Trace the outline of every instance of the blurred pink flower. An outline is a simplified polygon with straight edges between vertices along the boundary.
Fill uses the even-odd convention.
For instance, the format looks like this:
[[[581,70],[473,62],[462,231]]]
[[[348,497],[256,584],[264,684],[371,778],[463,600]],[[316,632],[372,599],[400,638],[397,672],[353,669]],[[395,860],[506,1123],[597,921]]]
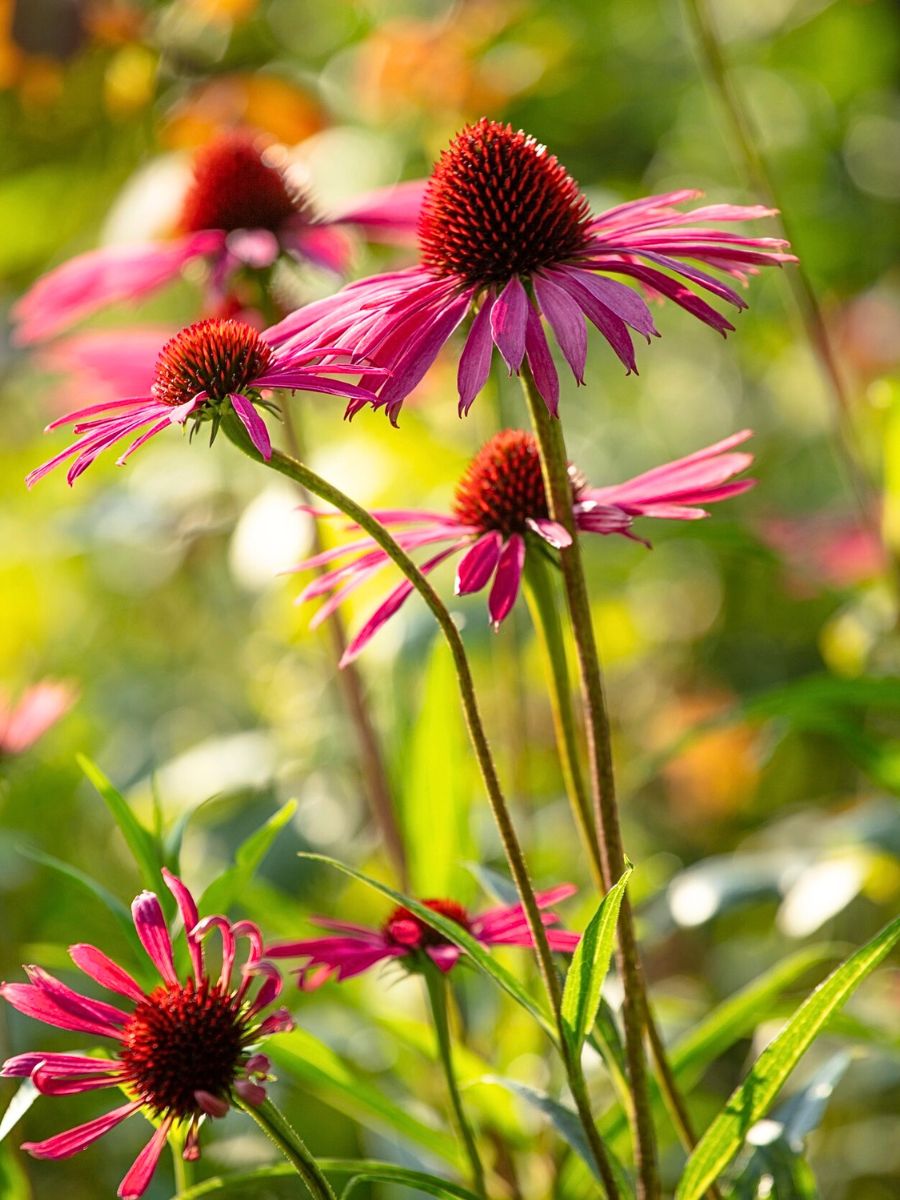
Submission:
[[[250,132],[231,131],[218,136],[196,154],[193,179],[184,197],[175,239],[132,246],[110,246],[79,255],[40,278],[15,306],[16,339],[21,345],[51,337],[70,324],[116,302],[140,298],[179,276],[185,265],[196,259],[209,260],[211,295],[221,298],[233,273],[242,267],[267,268],[283,253],[341,273],[347,266],[349,247],[340,226],[353,225],[375,239],[391,241],[412,239],[424,186],[422,182],[412,182],[374,192],[329,219],[316,214],[308,196],[293,181],[278,151]]]
[[[276,943],[266,948],[267,956],[273,958],[304,958],[308,960],[297,972],[301,989],[308,991],[318,988],[333,976],[342,981],[360,973],[383,961],[413,959],[405,966],[414,971],[416,956],[422,951],[441,971],[448,972],[463,955],[463,951],[405,907],[396,907],[380,930],[317,916],[311,919],[315,925],[338,931],[340,935]],[[421,902],[425,907],[455,923],[485,945],[508,945],[531,947],[533,943],[522,905],[499,907],[472,917],[463,906],[451,899],[428,899]],[[579,941],[578,934],[554,928],[560,918],[548,911],[543,917],[551,949],[563,952],[573,952]],[[537,893],[539,908],[547,909],[573,895],[576,889],[571,884],[562,884],[550,890]]]
[[[218,915],[200,919],[193,896],[179,879],[163,870],[164,881],[176,900],[185,930],[192,971],[181,982],[175,967],[173,947],[157,895],[142,891],[131,907],[139,939],[163,982],[148,992],[126,971],[94,946],[79,943],[68,948],[73,961],[91,980],[131,1002],[130,1010],[79,994],[37,966],[26,966],[30,984],[2,983],[0,994],[17,1010],[49,1025],[91,1037],[111,1038],[115,1044],[112,1058],[34,1051],[9,1058],[0,1069],[2,1077],[29,1077],[41,1094],[62,1096],[104,1088],[124,1089],[131,1099],[102,1116],[38,1143],[24,1143],[23,1148],[37,1158],[60,1159],[79,1152],[139,1110],[160,1124],[121,1182],[117,1195],[125,1200],[140,1197],[146,1191],[172,1126],[185,1121],[188,1126],[183,1156],[190,1161],[199,1157],[199,1125],[203,1117],[223,1117],[236,1096],[255,1105],[263,1102],[270,1063],[255,1047],[264,1037],[293,1028],[289,1014],[282,1008],[263,1018],[261,1012],[276,1000],[283,986],[280,972],[263,958],[263,938],[257,926],[247,920],[233,923]],[[215,929],[222,939],[222,968],[218,978],[211,977],[205,964],[202,938]],[[250,945],[233,983],[237,943],[242,937]],[[249,992],[256,981],[260,984],[252,998]]]
[[[426,189],[418,227],[421,260],[418,266],[352,283],[335,295],[299,309],[272,330],[275,344],[285,344],[297,337],[348,350],[391,368],[390,377],[377,386],[378,404],[394,422],[404,400],[424,376],[440,350],[468,314],[475,313],[458,365],[459,412],[466,413],[487,379],[495,345],[512,374],[527,363],[549,411],[558,411],[559,382],[541,317],[545,319],[578,383],[583,383],[587,348],[585,316],[597,327],[629,371],[637,370],[629,327],[646,338],[657,333],[650,310],[637,291],[608,276],[622,276],[675,303],[723,334],[734,327],[698,294],[702,290],[741,309],[747,306],[734,288],[690,261],[723,272],[742,283],[761,266],[794,261],[782,239],[739,236],[701,223],[730,222],[770,216],[774,209],[718,204],[681,214],[674,205],[701,195],[695,191],[680,191],[625,203],[596,216],[565,167],[530,135],[484,118],[458,133],[435,167]]]
[[[26,481],[29,487],[62,462],[72,459],[66,478],[70,484],[95,460],[98,454],[131,435],[138,434],[116,461],[121,465],[143,443],[173,424],[183,426],[190,417],[195,430],[203,421],[212,420],[213,437],[223,416],[230,410],[238,417],[259,453],[267,460],[272,456],[268,431],[255,406],[272,407],[260,394],[260,389],[303,390],[341,396],[353,402],[371,399],[371,392],[331,375],[360,374],[361,367],[341,364],[332,357],[327,366],[313,361],[322,357],[321,349],[307,351],[296,345],[290,350],[272,349],[265,332],[259,333],[248,324],[230,319],[211,318],[186,327],[163,345],[156,362],[154,382],[141,394],[99,402],[56,419],[47,427],[48,431],[73,422],[78,440],[29,474]]]
[[[63,681],[45,680],[28,689],[17,703],[13,704],[0,691],[0,757],[21,753],[29,748],[72,707],[78,697],[78,690],[73,684]]]
[[[884,544],[877,532],[878,516],[874,513],[871,527],[864,525],[859,518],[842,514],[822,512],[797,516],[770,517],[760,523],[759,530],[762,537],[781,557],[793,591],[799,596],[814,594],[818,585],[840,588],[848,587],[881,574],[886,569],[888,560]]]
[[[470,463],[456,489],[452,514],[408,509],[374,510],[373,515],[394,532],[395,540],[407,551],[450,542],[420,567],[427,574],[449,557],[464,551],[457,568],[455,590],[458,595],[481,591],[493,579],[487,606],[496,630],[516,602],[530,538],[535,551],[541,542],[558,549],[571,543],[565,528],[550,519],[536,442],[531,433],[506,429],[489,440]],[[637,517],[691,521],[708,515],[702,505],[718,502],[750,489],[754,480],[729,481],[752,463],[752,454],[728,452],[752,436],[747,429],[688,456],[656,468],[623,483],[601,488],[590,487],[575,466],[569,467],[577,528],[583,533],[618,534],[643,542],[630,529]],[[386,553],[367,537],[305,559],[294,570],[305,570],[348,559],[317,577],[298,597],[298,603],[331,593],[312,621],[315,626],[331,614],[346,597],[390,561]],[[412,584],[405,580],[390,593],[350,642],[341,662],[350,662],[413,592]],[[337,515],[313,511],[318,516]]]

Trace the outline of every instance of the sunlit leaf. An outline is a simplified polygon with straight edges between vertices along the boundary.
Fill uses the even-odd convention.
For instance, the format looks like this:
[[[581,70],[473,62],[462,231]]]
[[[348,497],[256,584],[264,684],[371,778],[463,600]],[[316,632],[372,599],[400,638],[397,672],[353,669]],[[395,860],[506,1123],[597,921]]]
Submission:
[[[166,905],[168,893],[163,884],[161,873],[162,862],[159,847],[150,833],[138,820],[128,803],[97,766],[84,756],[78,755],[76,761],[102,798],[121,832],[136,862],[144,887],[160,895],[161,901]]]
[[[248,836],[235,852],[235,865],[224,870],[205,890],[200,901],[200,910],[208,912],[219,912],[227,910],[239,897],[281,831],[294,816],[297,806],[296,800],[289,800],[258,829]]]
[[[352,1177],[341,1194],[346,1197],[357,1184],[368,1181],[396,1183],[436,1197],[450,1197],[454,1200],[478,1200],[477,1196],[464,1186],[429,1173],[375,1160],[357,1160],[318,1158],[318,1165],[326,1174]],[[200,1200],[205,1196],[258,1186],[263,1179],[296,1178],[295,1168],[286,1162],[225,1176],[213,1177],[178,1193],[172,1200]]]
[[[689,1159],[676,1193],[676,1200],[697,1200],[738,1151],[749,1128],[764,1114],[798,1061],[834,1012],[843,1005],[856,988],[883,960],[900,939],[900,918],[897,918],[833,972],[803,1003],[785,1027],[760,1055],[744,1082],[735,1091],[703,1136]]]
[[[0,1142],[3,1142],[12,1130],[22,1118],[40,1094],[30,1078],[23,1080],[15,1092],[0,1122]]]

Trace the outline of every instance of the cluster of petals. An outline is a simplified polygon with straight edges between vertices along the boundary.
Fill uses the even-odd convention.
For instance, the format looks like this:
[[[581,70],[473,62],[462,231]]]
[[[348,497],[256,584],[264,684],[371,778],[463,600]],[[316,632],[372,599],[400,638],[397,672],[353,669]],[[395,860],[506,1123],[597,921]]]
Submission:
[[[334,295],[296,310],[270,332],[275,345],[289,345],[294,339],[342,348],[390,369],[388,379],[373,381],[379,406],[395,421],[405,398],[417,386],[449,338],[470,313],[473,317],[458,364],[459,413],[466,413],[487,380],[495,347],[512,374],[527,365],[549,410],[557,413],[560,384],[546,333],[548,327],[579,384],[584,382],[587,350],[586,319],[598,329],[630,373],[637,370],[631,333],[648,338],[657,333],[649,307],[631,282],[652,296],[668,299],[723,335],[734,327],[703,295],[708,295],[742,310],[747,305],[729,280],[742,284],[762,266],[795,261],[780,238],[746,236],[724,230],[717,225],[772,216],[774,209],[714,203],[683,213],[678,206],[703,194],[689,189],[628,202],[596,215],[573,221],[578,238],[561,241],[557,258],[543,243],[530,269],[516,269],[503,278],[474,278],[453,268],[437,269],[431,262],[353,282]],[[489,146],[508,140],[527,166],[548,165],[553,174],[549,186],[558,187],[561,168],[534,140],[494,122],[482,121],[460,132],[447,155],[467,139]],[[496,203],[473,211],[468,232],[473,240],[527,239],[531,232],[531,213]],[[426,189],[419,229],[421,244],[426,229],[433,242],[441,214],[430,214],[430,191]],[[566,174],[563,181],[578,197],[577,186]],[[362,405],[350,404],[347,415],[353,415]],[[536,194],[532,203],[539,206],[545,198]]]
[[[22,753],[30,747],[71,708],[77,697],[77,689],[71,684],[64,681],[44,680],[28,689],[15,704],[0,691],[0,757]]]
[[[130,1010],[79,994],[38,966],[25,967],[30,983],[2,983],[0,995],[17,1010],[48,1025],[113,1042],[112,1057],[33,1051],[10,1058],[0,1068],[2,1077],[30,1078],[39,1092],[48,1095],[68,1095],[100,1089],[124,1089],[132,1098],[102,1116],[40,1142],[23,1144],[35,1158],[62,1159],[80,1151],[141,1110],[157,1127],[123,1179],[117,1194],[124,1200],[140,1197],[146,1190],[173,1125],[186,1123],[185,1159],[199,1157],[198,1127],[202,1117],[223,1117],[236,1095],[246,1104],[262,1103],[270,1063],[255,1047],[266,1036],[292,1029],[291,1017],[284,1008],[263,1015],[281,993],[281,973],[265,959],[262,932],[250,921],[231,923],[222,915],[200,919],[192,894],[180,880],[164,870],[164,881],[174,896],[184,925],[191,968],[184,982],[177,975],[173,946],[160,903],[155,894],[143,891],[134,901],[132,911],[138,938],[163,982],[148,993],[127,971],[94,946],[79,943],[68,948],[73,961],[90,979],[130,1003]],[[222,941],[221,972],[213,980],[205,962],[203,938],[215,929]],[[168,1043],[146,1035],[154,1032],[153,1021],[167,1019]],[[245,940],[249,946],[245,959],[236,969],[238,945]]]
[[[301,988],[306,991],[315,990],[333,977],[340,981],[353,977],[383,962],[400,961],[411,970],[416,970],[416,955],[425,954],[435,966],[446,974],[466,953],[407,909],[395,909],[380,929],[318,916],[310,918],[313,924],[334,931],[335,935],[274,943],[266,948],[267,957],[278,959],[306,959],[297,972]],[[482,944],[530,947],[534,944],[523,907],[519,904],[494,908],[471,918],[461,905],[451,900],[424,900],[425,907],[457,923]],[[554,912],[543,912],[543,919],[551,949],[562,952],[572,952],[578,944],[579,934],[557,928],[559,918]],[[573,895],[576,889],[570,884],[563,884],[535,894],[539,909],[546,910]]]
[[[449,557],[461,554],[454,581],[457,596],[478,592],[490,585],[487,608],[495,630],[511,610],[519,594],[530,534],[555,550],[571,544],[567,530],[548,517],[539,474],[540,468],[536,446],[530,469],[538,472],[535,509],[517,513],[516,528],[496,528],[489,515],[476,524],[461,518],[459,513],[444,513],[411,509],[373,510],[373,515],[391,531],[396,541],[407,553],[441,545],[440,550],[422,562],[420,569],[426,576]],[[637,517],[692,521],[709,515],[703,506],[733,497],[753,487],[754,480],[733,478],[751,465],[752,455],[734,450],[753,434],[747,429],[687,456],[655,468],[622,483],[603,487],[589,487],[571,467],[575,528],[583,534],[618,534],[640,541],[630,528]],[[328,596],[313,618],[314,625],[324,620],[354,591],[367,582],[391,559],[370,537],[364,537],[304,559],[295,570],[328,567],[301,592],[298,603]],[[347,645],[343,663],[351,661],[413,593],[413,585],[405,579],[386,596]],[[498,443],[506,449],[511,435],[526,443],[532,435],[506,430],[484,446],[482,456]],[[493,479],[486,500],[496,501],[499,480]],[[318,517],[336,515],[312,510]]]
[[[197,152],[193,179],[183,198],[180,230],[170,238],[133,245],[110,245],[76,256],[42,277],[18,302],[13,311],[16,339],[21,345],[43,340],[108,306],[145,297],[179,277],[190,262],[203,261],[208,267],[208,297],[215,303],[223,297],[235,272],[243,268],[269,268],[282,253],[340,273],[347,268],[350,248],[342,229],[348,225],[377,240],[404,242],[413,238],[424,183],[413,181],[372,192],[328,217],[315,213],[306,197],[291,182],[289,169],[256,133],[241,130],[224,133]],[[275,220],[270,204],[264,211],[266,222],[254,227],[254,216],[261,220],[259,187],[277,190],[283,215]],[[217,212],[222,226],[196,228],[197,219],[214,219]]]
[[[99,454],[126,439],[131,439],[116,461],[121,466],[133,452],[171,425],[183,426],[190,419],[197,421],[229,407],[241,422],[258,452],[268,461],[272,451],[268,430],[256,407],[261,389],[303,390],[338,396],[351,403],[363,404],[373,399],[372,391],[335,376],[360,374],[361,369],[330,354],[328,363],[322,363],[322,350],[306,348],[296,343],[290,348],[275,349],[269,342],[267,331],[260,333],[242,321],[212,318],[187,327],[159,349],[154,383],[142,394],[104,400],[58,417],[47,426],[47,432],[71,424],[77,440],[27,475],[29,488],[61,463],[71,460],[66,476],[70,486],[95,460]],[[183,362],[186,349],[191,350],[187,386],[172,388],[172,375],[177,373],[180,384],[184,376]],[[115,351],[108,366],[111,374],[124,369]],[[94,369],[103,370],[103,363],[94,361]],[[193,371],[193,362],[200,362],[200,369]]]

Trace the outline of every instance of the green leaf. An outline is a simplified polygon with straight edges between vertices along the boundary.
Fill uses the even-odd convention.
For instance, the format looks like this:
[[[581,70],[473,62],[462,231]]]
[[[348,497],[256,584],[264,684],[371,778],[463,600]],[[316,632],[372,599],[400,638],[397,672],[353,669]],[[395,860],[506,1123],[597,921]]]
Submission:
[[[764,1114],[798,1061],[830,1018],[900,940],[900,916],[868,943],[857,951],[839,967],[806,999],[787,1024],[759,1057],[742,1085],[737,1088],[691,1154],[676,1192],[676,1200],[698,1200],[741,1147],[746,1131]]]
[[[405,842],[408,848],[412,891],[428,895],[452,895],[459,890],[459,863],[474,852],[470,824],[471,797],[477,793],[477,780],[461,710],[456,699],[456,678],[450,653],[442,639],[436,639],[425,672],[422,703],[404,750],[402,803],[401,808]]]
[[[595,1178],[603,1183],[577,1114],[543,1092],[516,1081],[501,1077],[489,1076],[483,1082],[497,1084],[519,1096],[545,1115],[566,1144],[579,1156]],[[612,1171],[615,1176],[622,1196],[630,1196],[635,1193],[625,1170],[606,1145]]]
[[[161,855],[154,839],[145,827],[140,823],[127,802],[97,766],[83,755],[77,755],[77,762],[104,801],[121,832],[136,862],[144,887],[160,895],[162,903],[168,903],[165,899],[169,894],[163,885],[161,873]]]
[[[8,1145],[0,1147],[0,1195],[5,1200],[32,1200],[32,1192],[24,1169]]]
[[[0,1121],[0,1143],[2,1143],[36,1100],[39,1093],[29,1077],[21,1082]],[[0,1195],[6,1195],[1,1191]]]
[[[566,977],[562,1000],[562,1016],[566,1038],[574,1054],[579,1054],[588,1033],[593,1027],[600,1004],[602,984],[608,972],[613,951],[617,921],[626,886],[633,869],[630,863],[626,867],[617,883],[606,893],[586,928],[576,948]]]
[[[456,1139],[440,1129],[427,1124],[412,1113],[412,1105],[393,1100],[381,1088],[369,1083],[356,1065],[342,1059],[336,1052],[305,1029],[297,1027],[289,1034],[280,1035],[267,1044],[266,1053],[299,1086],[305,1086],[313,1093],[368,1128],[381,1132],[387,1129],[400,1134],[410,1142],[436,1155],[452,1165],[458,1165],[460,1157]]]
[[[555,1042],[556,1032],[552,1019],[545,1009],[528,994],[516,978],[496,961],[477,939],[461,926],[438,913],[434,912],[417,900],[407,896],[351,867],[324,855],[302,852],[298,855],[305,860],[319,862],[332,867],[379,892],[395,904],[405,906],[425,923],[439,932],[451,942],[463,949],[478,968],[527,1011]]]
[[[20,854],[56,871],[82,886],[94,895],[107,910],[111,912],[123,928],[131,944],[136,948],[140,945],[129,909],[121,900],[88,874],[58,858],[30,846],[22,845],[18,847]]]
[[[235,854],[235,864],[221,873],[204,891],[199,904],[202,911],[215,912],[225,911],[238,899],[280,832],[292,820],[297,808],[297,801],[291,800],[286,803],[240,845]]]
[[[356,1160],[318,1158],[318,1165],[325,1172],[332,1175],[352,1175],[343,1193],[345,1197],[356,1184],[365,1181],[392,1182],[438,1197],[450,1197],[454,1200],[479,1200],[475,1194],[461,1185],[426,1172],[400,1167],[390,1163],[373,1160]],[[261,1180],[279,1178],[296,1178],[295,1169],[287,1162],[229,1175],[210,1178],[179,1193],[173,1200],[198,1200],[212,1194],[258,1185]]]

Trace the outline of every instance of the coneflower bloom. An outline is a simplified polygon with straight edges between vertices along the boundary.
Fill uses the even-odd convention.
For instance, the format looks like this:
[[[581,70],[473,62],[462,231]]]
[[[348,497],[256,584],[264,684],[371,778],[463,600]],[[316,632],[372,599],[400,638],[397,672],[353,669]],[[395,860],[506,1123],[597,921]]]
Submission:
[[[222,295],[233,272],[243,267],[266,268],[282,253],[337,271],[346,269],[349,246],[340,226],[353,226],[379,240],[410,240],[414,234],[424,184],[416,181],[373,193],[328,219],[317,214],[307,192],[291,178],[284,152],[247,131],[233,131],[218,136],[196,154],[191,182],[184,195],[173,238],[136,245],[110,246],[77,256],[42,277],[17,304],[13,312],[18,343],[23,344],[50,337],[72,323],[116,302],[139,299],[178,277],[189,262],[200,259],[209,263],[210,294],[216,299]]]
[[[404,509],[373,510],[373,515],[389,528],[398,544],[408,552],[443,544],[441,549],[419,566],[426,575],[449,557],[462,553],[456,572],[455,591],[458,596],[478,592],[491,583],[487,606],[495,630],[513,607],[519,591],[529,541],[534,552],[541,543],[555,549],[571,544],[567,530],[550,518],[536,441],[531,433],[505,429],[489,440],[473,458],[457,486],[451,513]],[[752,454],[730,452],[753,434],[747,429],[688,456],[656,468],[623,483],[599,488],[590,486],[574,465],[569,467],[576,527],[583,533],[619,534],[650,545],[630,530],[638,517],[690,521],[709,515],[702,506],[736,496],[752,487],[755,480],[731,480],[752,463]],[[304,560],[294,570],[329,566],[298,596],[298,603],[329,594],[329,598],[312,619],[315,626],[332,613],[346,597],[391,560],[368,536]],[[350,662],[414,591],[412,586],[406,579],[391,591],[349,643],[341,663]],[[337,515],[311,510],[317,516]]]
[[[117,1194],[125,1200],[144,1194],[171,1129],[177,1125],[185,1129],[184,1158],[199,1158],[198,1128],[203,1117],[222,1117],[236,1097],[251,1105],[263,1102],[270,1062],[256,1047],[268,1035],[292,1029],[292,1020],[284,1008],[262,1015],[279,996],[282,986],[281,973],[263,957],[263,938],[256,925],[246,920],[233,923],[218,915],[200,919],[193,896],[179,879],[164,870],[165,882],[177,901],[186,936],[191,970],[182,978],[176,968],[173,946],[157,895],[143,891],[131,907],[138,936],[162,982],[147,992],[131,975],[94,946],[79,943],[68,948],[73,961],[89,978],[128,1002],[124,1007],[81,995],[36,965],[25,967],[30,983],[2,983],[0,993],[17,1010],[51,1026],[113,1041],[112,1057],[36,1051],[18,1055],[3,1063],[0,1076],[30,1078],[40,1093],[66,1095],[105,1088],[124,1089],[128,1102],[80,1126],[23,1148],[37,1158],[61,1159],[81,1151],[129,1117],[141,1111],[158,1126],[123,1179]],[[221,970],[213,977],[204,961],[203,937],[216,929],[222,941]],[[248,942],[247,958],[235,971],[239,942]]]
[[[466,412],[487,379],[495,346],[512,374],[526,362],[551,413],[557,411],[559,384],[542,316],[579,384],[584,382],[587,344],[585,318],[597,327],[629,371],[637,370],[630,329],[647,338],[657,332],[649,309],[637,291],[612,277],[622,277],[672,301],[723,334],[734,326],[697,293],[706,292],[741,309],[747,305],[733,287],[703,268],[713,268],[742,283],[760,266],[793,261],[781,239],[740,236],[706,224],[772,216],[772,209],[718,204],[683,213],[675,206],[702,194],[686,190],[634,200],[594,216],[575,179],[534,138],[497,122],[484,119],[460,131],[440,158],[427,185],[418,225],[420,265],[352,283],[334,296],[309,305],[288,316],[272,333],[277,345],[297,336],[352,350],[392,370],[378,388],[378,403],[394,422],[404,399],[423,377],[440,350],[468,314],[475,314],[458,364],[459,413]]]
[[[337,935],[276,943],[266,948],[267,957],[281,959],[301,958],[307,960],[297,971],[300,987],[307,991],[314,990],[333,977],[344,981],[384,961],[402,960],[405,967],[414,971],[420,955],[425,954],[441,971],[448,972],[465,952],[405,907],[396,907],[379,929],[320,917],[310,918],[315,925],[337,931]],[[450,899],[428,899],[421,902],[425,907],[457,924],[484,945],[506,945],[530,947],[534,944],[522,905],[502,906],[473,917],[458,901]],[[554,912],[546,912],[543,916],[551,949],[563,952],[573,952],[579,941],[579,934],[555,928],[560,919]],[[574,885],[564,884],[535,895],[541,910],[548,909],[574,894]]]
[[[72,424],[77,440],[27,476],[28,487],[64,461],[72,460],[66,476],[70,484],[91,465],[99,453],[127,438],[134,438],[117,460],[120,465],[139,447],[171,425],[183,425],[190,419],[195,427],[210,420],[213,437],[224,414],[233,410],[259,452],[266,460],[272,456],[268,430],[256,407],[272,408],[261,396],[261,389],[303,390],[340,396],[356,404],[372,398],[371,392],[331,375],[360,374],[361,367],[341,363],[331,355],[326,366],[314,360],[322,358],[322,349],[308,350],[301,347],[274,349],[266,336],[242,321],[211,317],[183,329],[162,346],[156,363],[154,381],[144,394],[97,403],[57,418],[46,429]]]
[[[0,690],[0,758],[22,753],[30,747],[70,709],[79,694],[72,684],[62,681],[45,680],[28,689],[17,703],[12,703],[4,693]]]

